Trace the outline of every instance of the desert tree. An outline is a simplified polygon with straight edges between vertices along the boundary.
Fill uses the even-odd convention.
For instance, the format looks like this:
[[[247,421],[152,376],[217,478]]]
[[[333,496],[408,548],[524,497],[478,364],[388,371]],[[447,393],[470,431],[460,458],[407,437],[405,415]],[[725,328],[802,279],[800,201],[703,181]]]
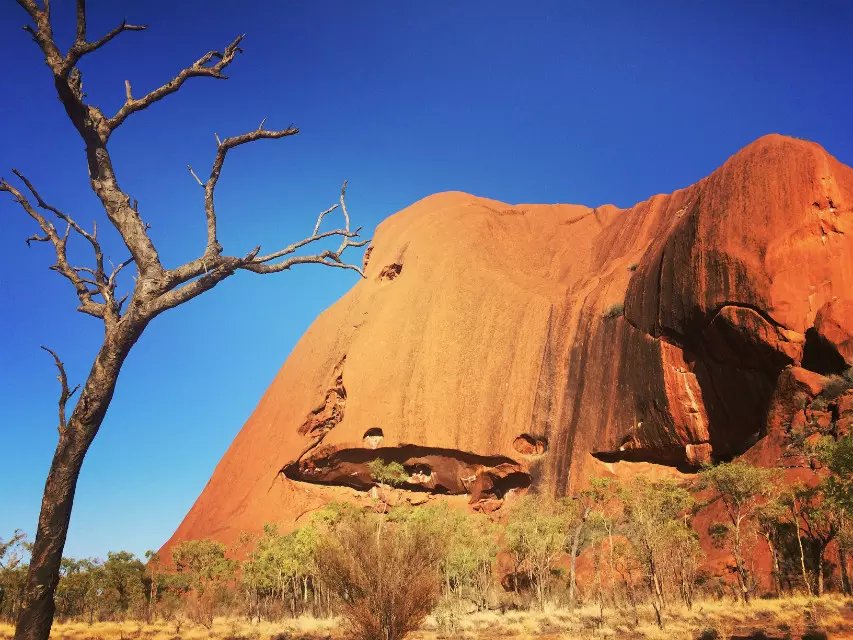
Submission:
[[[796,534],[803,580],[808,595],[823,596],[826,568],[826,553],[831,543],[836,540],[843,530],[844,524],[844,513],[836,508],[835,502],[824,494],[825,482],[812,486],[801,483],[795,484],[785,494],[782,499],[788,510],[788,518]],[[809,564],[814,576],[813,582],[809,577],[806,564]],[[805,562],[808,554],[809,562]]]
[[[828,473],[821,481],[821,491],[823,495],[823,503],[821,507],[836,524],[838,559],[842,591],[849,595],[853,592],[848,571],[848,555],[853,545],[853,434],[848,434],[838,439],[824,438],[817,450],[818,458],[825,467]]]
[[[150,322],[162,313],[195,298],[241,270],[259,274],[279,273],[300,264],[317,264],[362,272],[358,266],[345,262],[344,253],[350,247],[363,245],[358,230],[351,228],[342,187],[339,203],[320,213],[310,235],[265,253],[259,245],[244,255],[228,255],[220,244],[215,192],[227,158],[234,149],[259,141],[284,138],[298,134],[298,128],[268,129],[262,120],[257,128],[238,135],[216,138],[212,166],[204,178],[190,167],[190,178],[201,188],[206,234],[200,255],[174,268],[164,265],[135,199],[121,187],[111,156],[109,144],[113,133],[136,115],[182,89],[193,78],[227,79],[226,71],[241,51],[242,35],[220,50],[210,50],[158,87],[142,94],[135,94],[129,81],[125,82],[124,102],[112,115],[88,100],[79,63],[124,33],[142,31],[147,27],[123,21],[101,37],[89,38],[85,0],[76,0],[76,25],[72,44],[64,51],[55,36],[49,0],[17,0],[32,22],[24,27],[38,47],[52,79],[59,100],[83,143],[91,188],[100,203],[107,220],[118,233],[129,255],[112,266],[103,249],[97,227],[86,228],[73,216],[50,202],[23,172],[13,169],[15,180],[0,179],[0,191],[8,192],[23,212],[33,220],[38,230],[26,241],[50,245],[56,258],[52,269],[69,282],[79,301],[78,310],[103,322],[103,339],[83,385],[71,387],[61,357],[46,347],[57,367],[60,386],[58,405],[58,441],[46,481],[16,636],[18,640],[48,640],[54,609],[53,600],[77,482],[82,462],[106,415],[125,359]],[[79,267],[68,247],[74,241],[91,249],[91,263]],[[324,218],[337,209],[343,216],[342,226],[323,231]],[[132,287],[123,293],[119,275],[135,271]],[[78,400],[68,415],[69,401],[79,388]]]
[[[25,560],[29,544],[23,531],[16,530],[8,540],[0,539],[0,619],[11,620],[16,616],[20,603],[27,566]]]
[[[591,545],[599,547],[596,562],[599,567],[605,562],[607,566],[607,583],[614,606],[617,606],[616,584],[616,544],[615,534],[623,522],[625,505],[620,495],[619,484],[614,478],[591,478],[589,484],[588,494],[593,498],[594,508],[589,517]],[[603,602],[604,592],[603,571],[596,575],[598,585],[600,602]]]
[[[392,488],[401,486],[408,480],[409,475],[401,463],[394,461],[386,462],[380,458],[376,458],[368,464],[368,471],[375,484],[370,493],[378,503],[383,518],[379,522],[376,532],[377,539],[381,537],[384,517],[387,514]]]
[[[528,580],[536,588],[536,597],[539,607],[544,609],[548,595],[554,565],[564,552],[569,538],[570,513],[573,509],[573,504],[567,500],[556,501],[540,496],[527,495],[520,499],[509,514],[505,532],[505,544],[515,563],[515,573],[525,572]]]
[[[453,509],[446,502],[438,505],[418,506],[402,505],[394,508],[389,515],[390,521],[416,527],[436,540],[441,540],[444,552],[441,558],[441,571],[444,588],[445,604],[460,605],[467,600],[481,610],[487,607],[489,593],[494,582],[494,568],[498,551],[497,539],[499,530],[490,520]],[[457,610],[461,610],[461,606],[453,606]]]
[[[756,523],[760,535],[765,539],[771,556],[774,585],[777,597],[782,597],[782,570],[781,566],[782,542],[782,527],[786,518],[786,508],[778,496],[757,507],[755,514]]]
[[[665,605],[665,572],[674,552],[679,552],[673,546],[673,541],[688,539],[689,524],[686,516],[695,504],[690,492],[672,480],[651,481],[639,475],[628,485],[623,487],[622,498],[625,504],[624,534],[643,572],[658,626],[662,628]]]
[[[605,504],[609,497],[610,484],[608,480],[595,478],[590,481],[588,487],[579,492],[570,500],[565,501],[565,514],[568,520],[571,533],[568,548],[570,562],[569,577],[569,604],[572,609],[576,606],[577,596],[577,586],[576,573],[577,558],[581,551],[581,545],[591,516],[595,513],[596,524],[604,525],[605,515],[593,511]],[[596,571],[596,577],[600,580],[600,572]]]
[[[315,556],[320,537],[317,528],[311,525],[299,528],[287,534],[280,534],[274,524],[266,524],[262,535],[243,564],[240,579],[247,596],[250,618],[256,616],[259,620],[264,613],[269,615],[273,604],[288,601],[291,615],[296,616],[298,606],[302,607],[301,613],[307,605],[310,594],[316,596],[315,565]]]
[[[185,577],[188,594],[190,617],[193,621],[210,629],[219,606],[227,596],[229,583],[234,577],[238,563],[227,558],[225,545],[213,540],[185,540],[172,549],[172,557],[177,573]]]
[[[147,586],[145,617],[146,622],[151,623],[154,618],[155,609],[160,595],[160,590],[162,579],[162,575],[161,558],[159,552],[152,550],[147,550],[144,555],[146,559],[145,568],[145,582]]]
[[[717,532],[720,540],[728,542],[734,561],[740,596],[744,601],[748,601],[753,587],[746,560],[749,549],[749,540],[756,524],[758,508],[772,497],[776,486],[774,470],[755,466],[743,460],[706,467],[700,474],[699,487],[712,491],[712,499],[719,499],[722,504],[728,521],[723,529],[718,526]]]

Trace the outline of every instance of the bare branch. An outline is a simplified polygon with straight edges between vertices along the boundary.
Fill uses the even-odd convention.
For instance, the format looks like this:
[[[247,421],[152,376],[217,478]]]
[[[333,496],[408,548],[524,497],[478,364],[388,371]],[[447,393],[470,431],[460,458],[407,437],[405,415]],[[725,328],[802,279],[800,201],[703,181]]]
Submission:
[[[35,234],[26,239],[28,246],[32,241],[43,242],[49,241],[53,244],[56,256],[56,263],[50,268],[65,277],[74,287],[81,304],[77,310],[110,321],[117,320],[119,315],[114,297],[115,281],[105,274],[103,253],[97,238],[96,226],[91,233],[82,228],[74,219],[56,207],[46,203],[29,179],[17,170],[13,170],[14,174],[24,183],[36,201],[36,206],[55,215],[59,219],[66,223],[65,231],[60,235],[53,224],[42,215],[18,189],[4,180],[0,180],[0,191],[9,192],[29,216],[34,219],[42,230],[43,235]],[[72,230],[87,240],[92,247],[95,259],[95,268],[75,267],[70,264],[67,257],[67,244],[69,235]],[[102,295],[103,303],[92,298],[97,295]],[[89,273],[93,278],[83,277],[80,273]]]
[[[165,274],[169,280],[168,290],[157,299],[153,306],[154,315],[179,305],[212,288],[238,270],[243,270],[261,274],[279,273],[300,264],[317,264],[354,271],[364,277],[362,269],[356,265],[344,262],[342,255],[347,248],[365,246],[370,240],[353,240],[359,237],[361,227],[351,231],[348,227],[319,232],[319,227],[324,217],[341,206],[337,203],[321,213],[311,235],[269,254],[260,255],[260,246],[256,247],[242,258],[238,257],[207,254]],[[344,239],[336,251],[328,250],[306,255],[294,255],[297,251],[326,239],[339,237]],[[244,135],[223,140],[224,153],[237,144],[232,141],[244,138]],[[346,182],[340,195],[345,208]],[[211,176],[207,186],[215,179]],[[345,220],[349,223],[348,215]]]
[[[50,239],[47,235],[41,236],[37,234],[33,234],[32,236],[28,237],[25,241],[28,247],[31,245],[31,242],[46,242],[50,240]]]
[[[312,235],[317,235],[322,222],[326,215],[330,214],[338,208],[339,204],[335,204],[320,213],[316,222]]]
[[[199,177],[195,172],[191,165],[188,164],[187,167],[191,175],[202,188],[204,188],[205,184]]]
[[[98,40],[93,42],[79,41],[74,44],[66,57],[67,63],[73,66],[81,57],[94,51],[105,45],[121,33],[127,31],[142,31],[147,29],[147,25],[141,25],[129,24],[124,20],[118,25]]]
[[[77,0],[76,5],[76,18],[77,22],[76,27],[76,35],[75,42],[86,42],[86,15],[85,0]]]
[[[59,425],[60,434],[67,428],[66,413],[66,405],[71,396],[79,389],[79,384],[69,390],[67,375],[63,363],[58,356],[55,351],[45,346],[40,347],[51,355],[58,370],[57,378],[60,383],[61,389],[58,403]]]
[[[35,0],[17,0],[18,4],[27,11],[30,16],[34,21],[38,18],[42,11]]]
[[[57,208],[47,204],[42,198],[29,179],[16,169],[11,170],[26,186],[36,200],[39,207],[51,212],[66,223],[93,245],[98,245],[95,236],[89,233],[81,227],[71,218]],[[95,246],[96,251],[100,252],[100,246]]]
[[[359,237],[361,227],[350,230],[350,220],[346,204],[346,190],[348,182],[346,180],[342,185],[339,203],[332,206],[320,213],[311,235],[274,252],[244,261],[239,268],[261,274],[274,273],[286,270],[298,264],[307,264],[312,263],[352,270],[364,277],[362,269],[356,265],[345,263],[341,257],[348,247],[360,247],[366,245],[368,240],[352,240]],[[341,243],[336,251],[327,250],[315,255],[299,256],[294,256],[279,262],[275,261],[286,256],[290,256],[300,249],[329,237],[342,237]],[[345,227],[324,232],[318,231],[325,216],[339,208],[343,212]]]
[[[273,264],[262,264],[255,260],[239,268],[260,274],[268,274],[281,272],[289,269],[294,266],[302,264],[321,264],[327,266],[345,269],[354,271],[364,278],[363,270],[356,265],[343,262],[334,252],[326,251],[319,255],[295,256],[284,261]],[[348,245],[351,246],[364,246],[365,242]]]
[[[85,0],[76,0],[76,35],[75,40],[63,60],[63,69],[57,70],[59,75],[63,75],[71,70],[83,56],[95,51],[105,45],[121,33],[125,31],[141,31],[146,29],[147,25],[138,25],[128,24],[125,19],[116,27],[99,39],[93,42],[87,41],[87,29]]]
[[[294,253],[298,250],[308,245],[323,239],[327,238],[344,236],[357,237],[358,231],[350,232],[345,229],[335,229],[329,231],[313,234],[272,253],[254,258],[253,262],[258,263],[266,263]]]
[[[299,134],[298,128],[291,126],[281,130],[266,130],[262,128],[264,121],[258,129],[236,136],[229,137],[222,140],[217,139],[218,143],[215,159],[208,179],[204,184],[196,175],[196,179],[205,189],[204,203],[207,222],[207,242],[205,254],[209,256],[221,254],[222,249],[217,240],[217,224],[214,197],[217,184],[228,152],[233,148],[262,139],[277,139]]]
[[[243,51],[238,47],[244,36],[239,34],[222,52],[216,51],[210,51],[197,60],[191,65],[181,70],[172,80],[148,93],[139,99],[135,99],[128,95],[125,102],[115,115],[107,120],[107,126],[111,131],[119,126],[132,114],[146,108],[152,104],[179,90],[185,81],[193,77],[210,77],[218,79],[227,79],[223,72],[232,62],[237,53]],[[131,29],[133,25],[122,24],[125,30]],[[213,60],[217,61],[211,64]]]
[[[24,29],[39,46],[45,56],[45,60],[49,67],[58,75],[62,72],[63,58],[54,40],[50,20],[49,3],[45,2],[45,8],[41,9],[35,0],[17,0],[18,4],[28,13],[36,27],[25,25]]]
[[[110,274],[108,278],[108,283],[114,291],[115,285],[115,280],[118,275],[125,267],[134,262],[134,258],[130,257],[115,267]]]
[[[340,194],[339,203],[344,217],[345,223],[345,228],[348,229],[350,228],[350,220],[345,200],[347,185],[348,187],[348,180],[345,180],[342,185]]]

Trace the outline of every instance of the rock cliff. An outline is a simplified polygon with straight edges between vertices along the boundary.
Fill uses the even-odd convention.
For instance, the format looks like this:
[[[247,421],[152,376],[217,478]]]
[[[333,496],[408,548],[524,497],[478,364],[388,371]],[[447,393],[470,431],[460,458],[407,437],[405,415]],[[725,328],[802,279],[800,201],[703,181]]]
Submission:
[[[589,475],[616,472],[632,463],[651,463],[689,472],[705,461],[730,459],[747,451],[774,465],[794,424],[832,378],[853,363],[853,171],[810,142],[770,134],[740,151],[706,179],[668,195],[657,195],[630,208],[509,204],[461,193],[442,193],[423,199],[382,222],[366,255],[366,278],[318,318],[296,346],[170,542],[210,536],[229,542],[271,520],[288,525],[331,499],[370,489],[369,462],[377,457],[402,463],[410,475],[405,487],[415,498],[443,493],[485,511],[499,508],[506,493],[533,485],[540,491],[564,495]],[[828,425],[838,423],[838,401],[834,413],[822,402]]]

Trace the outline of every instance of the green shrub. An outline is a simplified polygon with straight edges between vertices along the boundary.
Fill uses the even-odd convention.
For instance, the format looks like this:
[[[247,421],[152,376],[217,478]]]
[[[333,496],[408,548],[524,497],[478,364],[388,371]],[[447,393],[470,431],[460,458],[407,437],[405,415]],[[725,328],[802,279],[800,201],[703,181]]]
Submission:
[[[372,461],[367,465],[372,477],[377,483],[386,485],[395,486],[401,485],[407,481],[409,476],[402,464],[394,461],[387,463],[378,458]]]
[[[624,311],[625,307],[624,303],[614,303],[605,310],[603,314],[603,318],[608,319],[615,318],[624,315]]]
[[[853,387],[853,377],[848,369],[844,375],[834,375],[830,376],[829,382],[820,394],[822,398],[829,400],[834,400],[845,392]]]

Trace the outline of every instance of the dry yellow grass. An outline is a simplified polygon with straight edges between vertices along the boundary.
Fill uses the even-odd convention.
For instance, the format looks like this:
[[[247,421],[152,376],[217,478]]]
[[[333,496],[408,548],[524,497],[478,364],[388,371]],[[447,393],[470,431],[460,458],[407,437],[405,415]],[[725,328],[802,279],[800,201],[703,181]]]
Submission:
[[[587,606],[571,611],[560,609],[540,611],[480,612],[459,616],[451,629],[442,616],[430,616],[420,630],[411,636],[411,640],[484,640],[495,638],[506,640],[599,640],[611,638],[634,640],[695,640],[706,630],[716,630],[723,639],[733,635],[746,636],[760,629],[770,637],[799,639],[808,626],[814,623],[829,634],[831,640],[853,640],[853,599],[836,596],[828,596],[819,600],[797,597],[774,600],[758,600],[746,606],[727,601],[706,601],[697,603],[693,610],[675,608],[666,616],[666,629],[660,630],[654,625],[651,610],[640,610],[640,624],[635,626],[631,612],[605,611],[603,620],[597,607]],[[175,622],[159,622],[148,625],[136,622],[60,623],[54,625],[51,640],[269,640],[276,636],[297,640],[343,640],[345,637],[337,620],[303,617],[285,621],[254,623],[234,618],[218,618],[211,629],[185,622],[178,628]],[[13,626],[0,624],[0,640],[7,640],[13,636]]]

